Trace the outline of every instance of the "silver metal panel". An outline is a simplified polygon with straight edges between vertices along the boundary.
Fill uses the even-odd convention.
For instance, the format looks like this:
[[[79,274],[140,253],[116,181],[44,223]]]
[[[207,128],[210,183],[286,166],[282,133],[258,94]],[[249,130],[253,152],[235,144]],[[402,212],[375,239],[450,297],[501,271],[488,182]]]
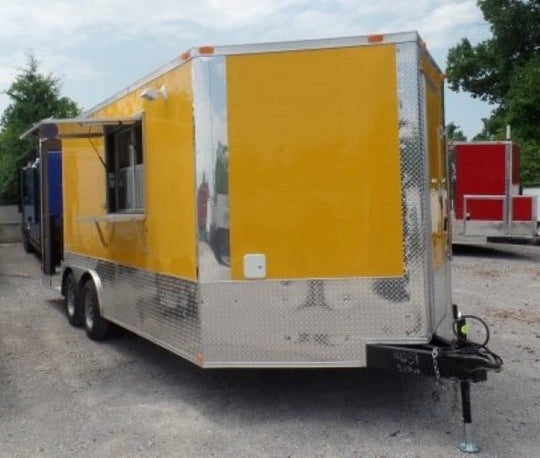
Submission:
[[[507,226],[504,221],[487,221],[467,220],[465,228],[462,221],[456,224],[459,235],[470,236],[506,236],[510,235],[508,232]],[[461,227],[458,226],[461,223]]]
[[[536,228],[534,224],[528,221],[512,221],[510,227],[506,225],[504,221],[477,221],[471,220],[467,221],[465,231],[463,228],[463,220],[453,220],[453,241],[456,243],[466,243],[466,238],[470,237],[474,241],[478,237],[508,237],[533,237],[536,233]]]
[[[143,164],[135,164],[119,169],[118,174],[118,192],[121,200],[124,204],[126,211],[133,212],[144,212],[144,173]]]
[[[540,198],[535,195],[531,195],[527,197],[532,197],[532,224],[535,229],[536,227],[536,223],[537,223],[540,216],[539,213],[539,208]]]
[[[229,180],[228,173],[227,95],[226,86],[226,72],[225,57],[200,58],[193,61],[194,116],[195,132],[196,187],[197,205],[198,272],[200,281],[217,281],[230,280]]]
[[[449,146],[466,145],[472,145],[470,144],[479,145],[506,145],[513,142],[503,141],[451,141],[450,143],[449,141]]]
[[[452,236],[452,243],[462,245],[484,245],[488,243],[486,236],[465,236],[458,234],[454,232]]]
[[[377,279],[367,280],[342,280],[268,281],[205,283],[201,284],[201,317],[204,365],[227,367],[232,364],[248,366],[265,362],[273,366],[333,364],[337,366],[349,365],[359,367],[365,366],[365,342],[385,342],[391,340],[422,342],[427,340],[424,336],[425,311],[411,302],[407,285],[390,279],[386,280]]]
[[[434,299],[433,306],[433,331],[436,332],[441,323],[445,318],[451,309],[451,267],[450,262],[446,261],[443,265],[432,271]]]
[[[107,261],[65,252],[64,269],[73,267],[78,280],[85,271],[93,270],[101,282],[100,294],[101,312],[104,317],[154,342],[195,363],[200,364],[201,343],[200,338],[200,318],[198,286],[196,282],[138,269]]]
[[[534,237],[537,231],[536,224],[536,219],[532,222],[522,221],[512,221],[510,228],[510,236],[529,237]]]
[[[505,193],[504,218],[508,226],[509,231],[512,218],[513,213],[512,186],[512,143],[508,142],[505,147]]]
[[[216,284],[204,283],[199,286],[193,282],[67,252],[63,268],[72,268],[78,280],[88,271],[96,274],[103,317],[146,338],[203,367],[365,367],[365,342],[400,342],[419,343],[427,340],[413,334],[418,323],[414,314],[399,307],[406,299],[402,290],[391,291],[377,279],[361,284],[356,280],[284,282],[221,282]],[[374,307],[359,308],[359,302],[367,299]],[[388,301],[387,293],[394,297],[394,301]],[[406,336],[392,339],[389,335]]]

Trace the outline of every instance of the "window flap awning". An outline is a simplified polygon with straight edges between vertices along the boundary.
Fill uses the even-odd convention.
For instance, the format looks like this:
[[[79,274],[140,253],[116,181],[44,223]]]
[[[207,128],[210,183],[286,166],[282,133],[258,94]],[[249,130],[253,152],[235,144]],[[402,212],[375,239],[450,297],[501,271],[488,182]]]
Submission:
[[[104,135],[105,127],[110,126],[129,126],[141,120],[141,114],[129,117],[115,117],[93,118],[84,117],[78,118],[47,118],[35,124],[29,129],[19,136],[22,139],[35,135],[42,139],[57,138],[57,139],[72,138],[87,138],[100,137]]]

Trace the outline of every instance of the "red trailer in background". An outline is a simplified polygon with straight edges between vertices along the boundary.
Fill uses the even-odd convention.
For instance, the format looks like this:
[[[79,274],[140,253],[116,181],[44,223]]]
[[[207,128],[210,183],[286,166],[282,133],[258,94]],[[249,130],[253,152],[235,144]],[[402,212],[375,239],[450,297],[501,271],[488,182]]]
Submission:
[[[520,146],[510,141],[500,141],[498,142],[453,142],[449,144],[449,162],[452,180],[453,207],[452,216],[452,229],[453,243],[467,243],[471,244],[484,243],[496,238],[521,239],[533,239],[537,233],[536,196],[521,195],[519,162]]]

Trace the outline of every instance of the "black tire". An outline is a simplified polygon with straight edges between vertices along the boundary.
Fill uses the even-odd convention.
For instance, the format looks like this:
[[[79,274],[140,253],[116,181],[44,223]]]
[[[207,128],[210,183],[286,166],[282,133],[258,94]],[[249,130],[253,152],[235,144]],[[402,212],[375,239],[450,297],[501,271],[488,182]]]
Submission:
[[[31,245],[27,236],[23,236],[23,248],[26,253],[33,253],[34,251],[33,247]]]
[[[79,327],[83,325],[83,311],[80,300],[80,291],[74,275],[71,271],[67,275],[64,281],[64,290],[65,308],[68,321],[72,326]]]
[[[109,322],[102,317],[99,310],[99,303],[96,289],[93,281],[90,279],[83,285],[81,297],[82,301],[81,302],[84,308],[84,324],[87,335],[93,340],[100,340],[105,338],[109,329]]]

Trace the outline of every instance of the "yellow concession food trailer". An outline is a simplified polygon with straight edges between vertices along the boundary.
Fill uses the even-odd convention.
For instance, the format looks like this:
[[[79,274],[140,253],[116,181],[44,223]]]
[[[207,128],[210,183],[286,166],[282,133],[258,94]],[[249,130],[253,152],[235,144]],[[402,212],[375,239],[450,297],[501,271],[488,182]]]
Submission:
[[[487,370],[500,368],[500,361],[484,349],[471,358],[463,319],[451,304],[448,188],[443,120],[443,76],[416,32],[282,43],[195,48],[75,119],[45,119],[23,135],[62,139],[64,222],[64,252],[62,286],[69,322],[84,326],[91,339],[104,338],[110,321],[128,329],[205,368],[256,367],[372,367],[400,373],[418,373],[461,380],[467,437],[464,448],[471,448],[469,382],[485,380]],[[441,340],[453,330],[458,340]]]
[[[68,299],[70,320],[76,324],[84,322],[85,296],[95,296],[94,322],[85,323],[92,338],[105,332],[91,325],[108,320],[145,337],[203,367],[365,367],[367,343],[428,343],[451,308],[449,267],[448,206],[443,119],[443,76],[415,32],[383,35],[269,44],[195,48],[75,119],[46,119],[39,125],[40,135],[62,139],[64,204],[64,256],[62,288]]]

